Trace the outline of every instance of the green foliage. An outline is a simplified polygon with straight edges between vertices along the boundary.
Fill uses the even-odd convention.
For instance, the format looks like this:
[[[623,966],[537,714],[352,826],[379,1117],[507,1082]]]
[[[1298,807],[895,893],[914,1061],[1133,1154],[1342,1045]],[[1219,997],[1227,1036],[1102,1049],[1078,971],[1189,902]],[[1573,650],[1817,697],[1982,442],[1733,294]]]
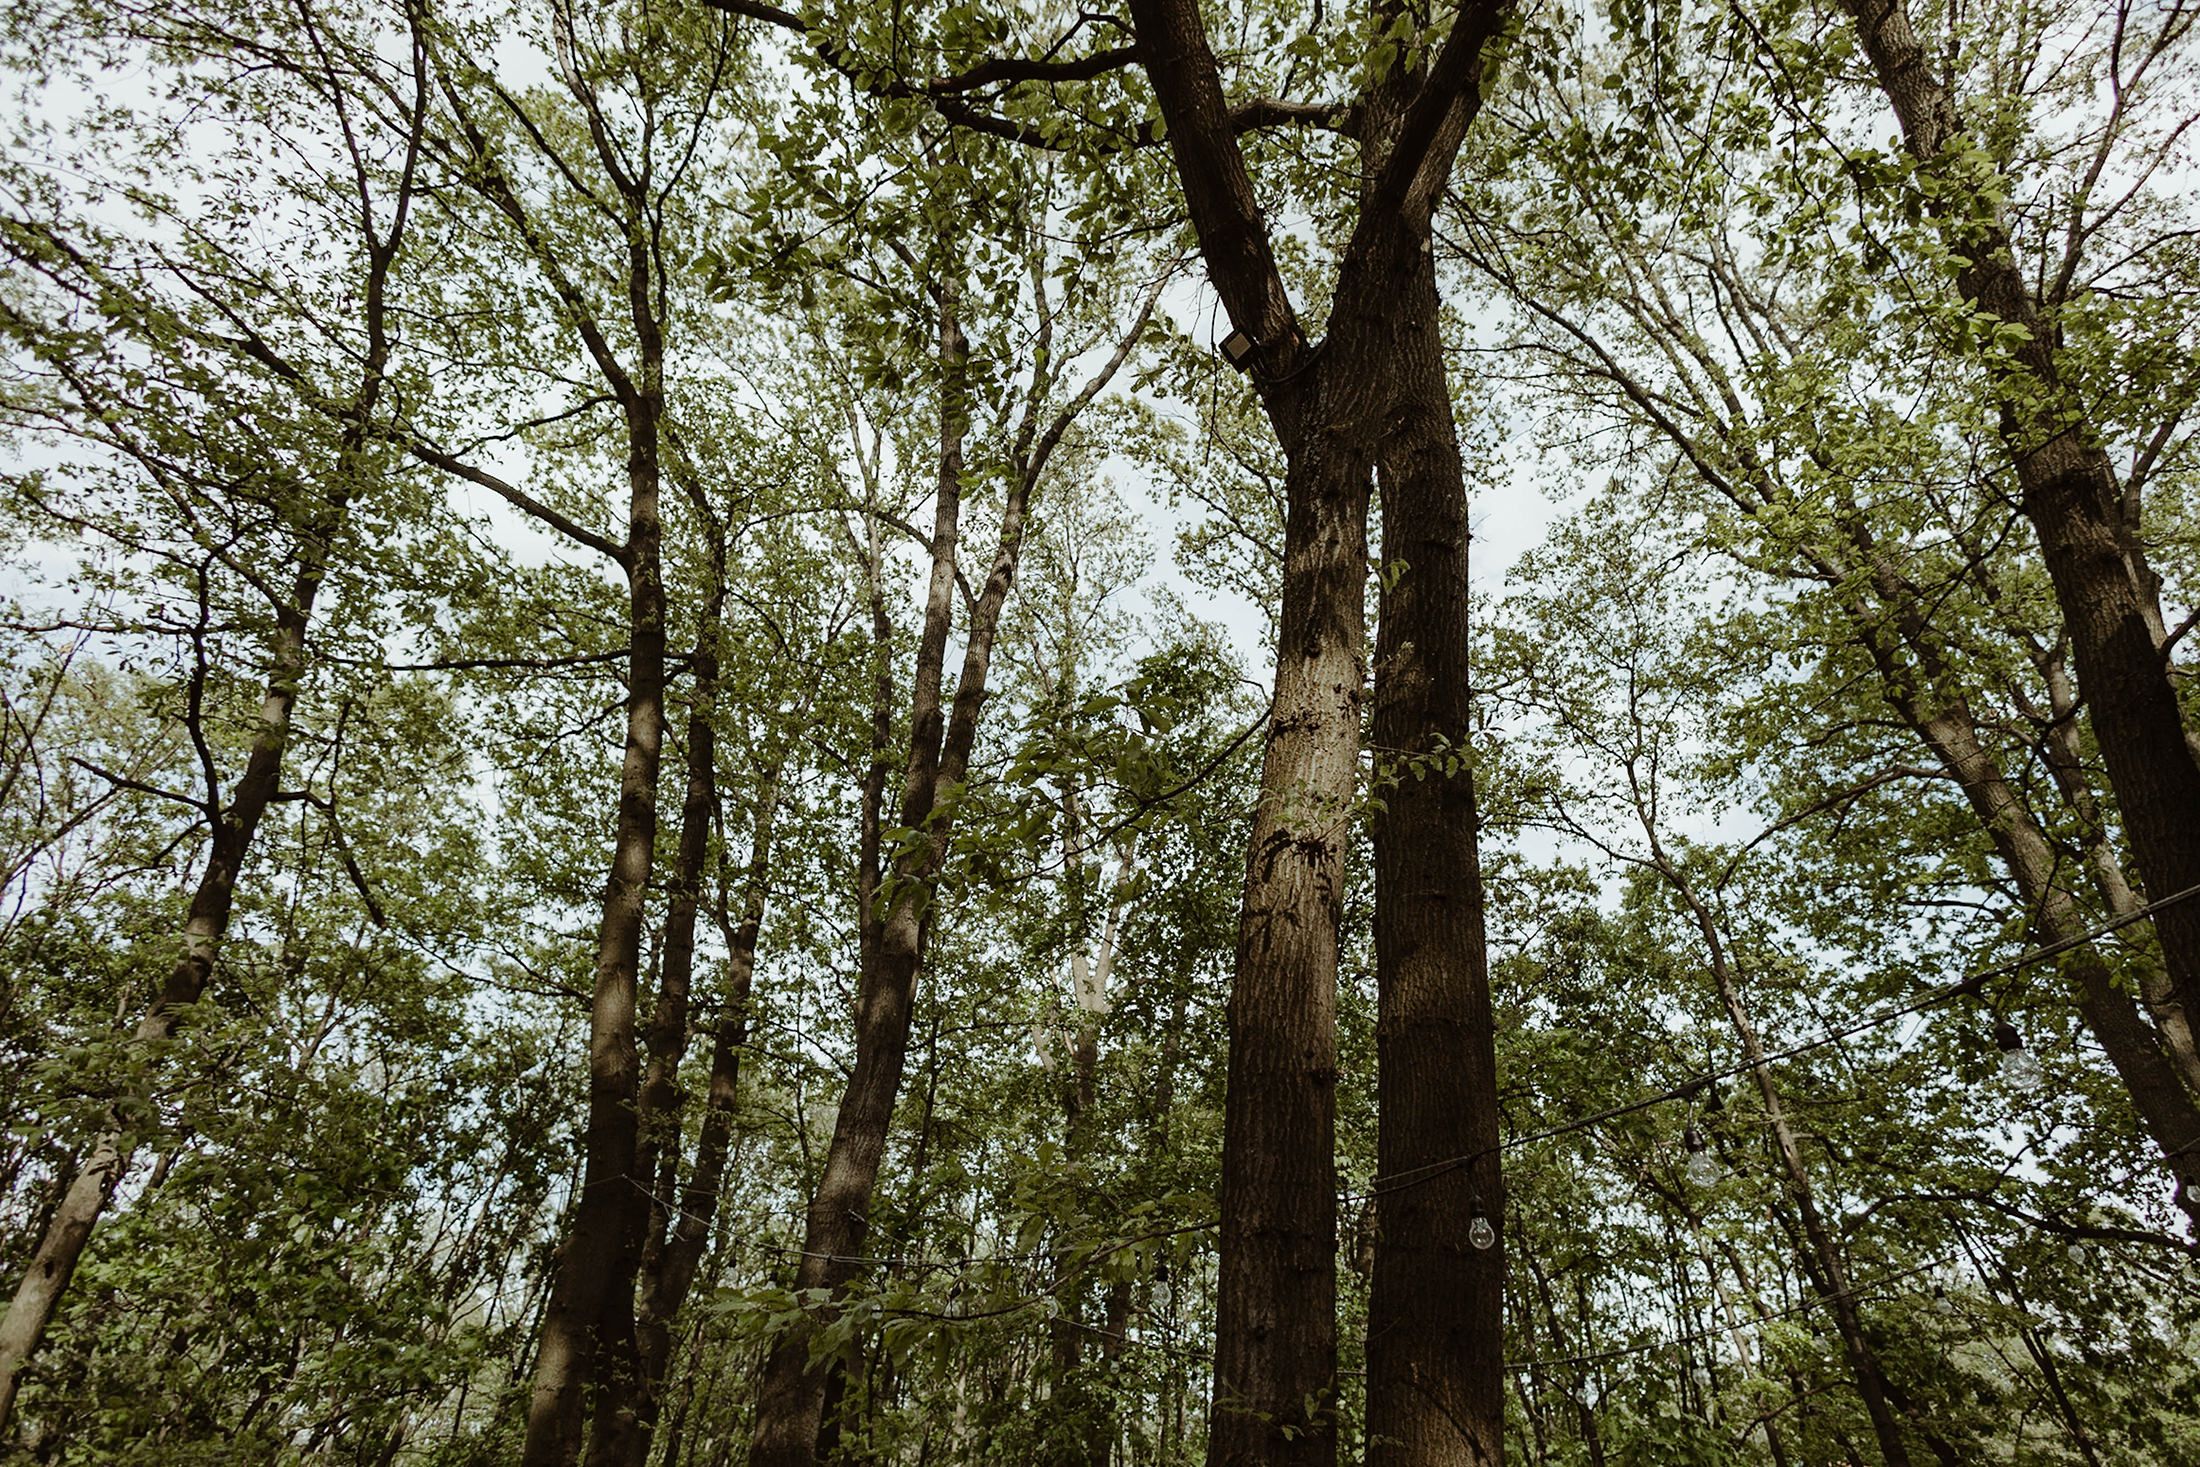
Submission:
[[[1042,6],[814,4],[789,29],[702,5],[194,4],[161,10],[22,5],[0,27],[12,113],[0,166],[0,518],[12,599],[0,642],[0,1276],[14,1283],[76,1167],[110,1133],[133,1159],[25,1381],[9,1461],[489,1464],[515,1459],[541,1312],[577,1189],[588,1027],[634,639],[623,550],[644,399],[657,409],[668,688],[638,1018],[658,1001],[698,648],[716,587],[725,597],[695,992],[655,1206],[686,1205],[720,1025],[741,1025],[728,1154],[694,1298],[676,1322],[659,1445],[708,1461],[746,1449],[759,1356],[793,1326],[834,1372],[839,1461],[1186,1464],[1203,1458],[1230,985],[1286,520],[1284,454],[1249,381],[1217,364],[1214,303],[1188,272],[1148,290],[1195,253],[1159,109],[1139,65],[1043,83],[955,80],[998,57],[1072,59],[1123,43],[1123,20]],[[1958,143],[1927,165],[1898,145],[1844,15],[1807,6],[1615,4],[1519,12],[1435,240],[1478,522],[1474,738],[1412,758],[1368,757],[1356,817],[1430,773],[1473,772],[1481,810],[1507,1151],[1508,1451],[1534,1463],[1848,1462],[1873,1438],[1805,1209],[1814,1207],[1911,1433],[1966,1461],[2158,1463],[2200,1458],[2190,1227],[2065,975],[2033,964],[1971,997],[1818,1042],[2026,947],[2031,914],[2001,848],[1923,731],[1967,726],[2090,924],[2135,902],[2053,592],[2020,519],[2010,455],[2083,415],[2128,475],[2135,536],[2173,618],[2192,603],[2200,259],[2187,190],[2192,32],[2179,13],[1915,6],[1913,19],[1962,97]],[[1316,125],[1248,128],[1238,143],[1311,338],[1364,181],[1347,102],[1402,84],[1443,44],[1448,11],[1209,5],[1228,98],[1340,103]],[[1032,498],[968,776],[921,822],[900,811],[944,422],[966,427],[944,703],[1033,444],[1127,332],[1123,371],[1064,431]],[[838,1295],[795,1287],[793,1265],[850,1065],[866,918],[909,902],[927,927],[909,1051],[855,1280]],[[274,695],[295,696],[274,796],[248,850],[210,984],[168,1033],[140,1040]],[[1371,876],[1355,836],[1338,999],[1340,1172],[1356,1195],[1377,1166]],[[1999,235],[2027,266],[2068,390],[2026,396],[2017,328],[1963,297],[1964,271]],[[1363,1217],[1340,1211],[1343,1358],[1329,1413],[1362,1452]],[[774,816],[752,990],[737,1007],[731,974],[765,812]],[[2036,1098],[2001,1081],[1989,1026],[2013,1018],[2052,1079]],[[2124,991],[2144,996],[2162,967],[2143,924],[2097,947]],[[1531,553],[1516,548],[1532,480],[1561,502]],[[940,372],[943,303],[968,339],[967,384]],[[867,807],[888,875],[861,906]],[[1690,1129],[1720,1168],[1690,1179]]]

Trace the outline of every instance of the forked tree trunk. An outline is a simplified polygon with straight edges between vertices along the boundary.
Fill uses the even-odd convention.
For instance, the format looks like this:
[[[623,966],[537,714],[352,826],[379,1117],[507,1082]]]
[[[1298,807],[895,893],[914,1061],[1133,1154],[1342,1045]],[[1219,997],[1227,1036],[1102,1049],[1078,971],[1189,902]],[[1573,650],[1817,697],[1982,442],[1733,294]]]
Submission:
[[[639,1094],[640,1126],[635,1175],[656,1177],[653,1195],[631,1199],[628,1227],[641,1227],[631,1335],[606,1337],[615,1354],[597,1372],[588,1459],[592,1467],[642,1467],[655,1426],[670,1357],[673,1322],[693,1282],[717,1207],[738,1087],[739,1052],[746,1035],[746,1008],[765,896],[765,884],[780,778],[777,765],[763,769],[739,925],[726,921],[727,969],[695,1164],[685,1189],[678,1183],[683,1106],[677,1079],[687,1048],[697,920],[717,801],[715,724],[726,583],[722,529],[711,521],[713,581],[698,627],[687,728],[682,819],[665,920],[659,985],[647,1036],[650,1057]]]
[[[1041,315],[1028,398],[1010,450],[1010,477],[988,576],[970,606],[953,700],[943,699],[945,653],[954,619],[969,383],[968,350],[951,281],[940,295],[940,443],[930,575],[914,670],[909,743],[897,824],[912,836],[880,881],[876,784],[867,782],[858,882],[861,963],[855,1013],[857,1052],[817,1188],[810,1201],[795,1287],[832,1300],[858,1275],[874,1191],[905,1063],[916,982],[929,935],[930,905],[945,859],[988,691],[991,657],[1022,549],[1028,506],[1066,432],[1127,360],[1167,281],[1161,277],[1107,361],[1040,427],[1044,398],[1058,380],[1050,350],[1053,318],[1038,279]],[[806,1314],[772,1345],[765,1367],[750,1454],[751,1467],[808,1467],[815,1459],[830,1368],[810,1361],[811,1345],[830,1305],[816,1316]],[[883,700],[874,710],[874,771],[888,731]],[[874,619],[883,622],[883,606],[873,580]]]
[[[1208,272],[1233,325],[1256,343],[1246,363],[1288,460],[1283,578],[1274,694],[1249,851],[1229,1015],[1210,1467],[1330,1467],[1336,1457],[1335,989],[1345,854],[1357,819],[1356,782],[1363,669],[1366,526],[1371,471],[1393,416],[1418,395],[1402,391],[1396,355],[1421,307],[1401,294],[1478,101],[1483,54],[1506,14],[1504,5],[1469,5],[1409,88],[1386,92],[1380,130],[1362,113],[1363,183],[1359,220],[1340,263],[1327,337],[1317,353],[1306,344],[1282,281],[1199,11],[1189,0],[1135,0],[1131,16]],[[1502,1383],[1492,1359],[1489,1378],[1458,1385],[1495,1414],[1464,1429],[1501,1452]],[[1385,1115],[1385,1126],[1424,1142],[1440,1122]]]
[[[1993,205],[1949,181],[1926,197],[1927,207],[1952,230],[1950,243],[1967,262],[1957,276],[1958,290],[1977,310],[2024,333],[2005,362],[1990,362],[2025,516],[2032,521],[2069,635],[2079,683],[2130,846],[2149,895],[2159,901],[2200,885],[2200,767],[2187,734],[2163,643],[2158,584],[2139,547],[2138,526],[2097,429],[2060,369],[2058,328],[2042,317]],[[1912,155],[1933,164],[1962,139],[1956,102],[1914,34],[1904,0],[1843,0]],[[2200,1011],[2200,898],[2165,907],[2154,918],[2176,995],[2187,1019]]]

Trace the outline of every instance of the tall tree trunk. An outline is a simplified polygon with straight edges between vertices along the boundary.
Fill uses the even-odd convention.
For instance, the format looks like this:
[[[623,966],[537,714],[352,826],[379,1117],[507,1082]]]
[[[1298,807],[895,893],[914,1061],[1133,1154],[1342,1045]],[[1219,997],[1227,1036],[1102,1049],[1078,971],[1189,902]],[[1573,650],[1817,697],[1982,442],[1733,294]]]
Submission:
[[[855,1014],[857,1053],[818,1186],[808,1207],[803,1254],[796,1270],[796,1289],[836,1295],[854,1278],[905,1060],[916,980],[929,931],[929,902],[952,828],[955,796],[965,776],[985,695],[994,634],[1014,574],[1032,476],[1019,477],[1007,498],[992,573],[971,614],[952,715],[942,696],[944,662],[954,603],[964,438],[967,431],[967,344],[950,299],[942,305],[940,343],[941,391],[939,475],[926,613],[917,652],[909,756],[904,776],[899,825],[923,836],[893,862],[892,880],[871,896],[887,910],[861,914],[869,925]],[[807,1467],[814,1461],[829,1371],[809,1360],[817,1323],[805,1317],[775,1342],[766,1364],[750,1457],[752,1467]]]
[[[1373,459],[1401,397],[1393,357],[1412,307],[1398,293],[1475,112],[1486,49],[1508,12],[1504,4],[1468,4],[1408,87],[1384,95],[1381,127],[1362,114],[1363,183],[1359,218],[1339,266],[1327,337],[1317,354],[1301,334],[1241,152],[1213,53],[1195,0],[1134,0],[1130,14],[1209,276],[1233,325],[1255,343],[1245,362],[1288,460],[1283,580],[1273,701],[1248,860],[1229,1016],[1210,1467],[1328,1467],[1335,1461],[1335,988],[1344,858],[1352,830],[1363,676],[1366,519]],[[1501,1377],[1486,1388],[1501,1401]]]
[[[545,1314],[531,1391],[522,1459],[525,1467],[567,1467],[579,1458],[588,1393],[605,1363],[631,1357],[633,1286],[642,1230],[633,1223],[637,1203],[647,1208],[646,1183],[637,1180],[640,1140],[637,1016],[641,943],[657,828],[658,779],[664,724],[666,609],[660,562],[661,518],[658,432],[661,409],[661,338],[645,329],[641,380],[622,393],[628,432],[629,534],[622,556],[629,586],[629,655],[626,729],[610,872],[602,908],[590,1019],[588,1103],[581,1188]],[[644,252],[631,265],[647,277],[648,263]]]
[[[988,576],[970,606],[953,700],[943,699],[945,652],[952,628],[958,570],[959,521],[970,386],[968,352],[952,281],[940,291],[938,480],[926,608],[915,660],[909,742],[898,824],[912,836],[881,881],[877,784],[867,779],[858,879],[860,965],[855,1014],[857,1053],[816,1191],[807,1210],[804,1249],[796,1270],[796,1289],[836,1296],[854,1278],[906,1057],[916,981],[929,936],[931,907],[988,694],[991,657],[1022,549],[1028,507],[1069,427],[1121,368],[1149,319],[1168,276],[1158,279],[1110,357],[1040,428],[1044,400],[1057,382],[1049,349],[1053,323],[1040,271],[1034,283],[1041,310],[1033,376],[1008,457],[1011,472]],[[766,1364],[751,1449],[752,1467],[806,1467],[814,1460],[828,1371],[808,1360],[818,1321],[806,1315],[774,1343]],[[874,771],[879,771],[887,722],[883,700],[874,709]],[[875,627],[884,625],[874,525],[872,588]],[[883,662],[878,680],[882,694],[888,690]]]
[[[1367,461],[1328,440],[1291,462],[1276,683],[1247,864],[1234,975],[1227,1008],[1228,1040],[1210,1467],[1326,1467],[1336,1459],[1332,1412],[1335,1383],[1335,986],[1346,852],[1353,827],[1361,695]]]
[[[2146,564],[2127,497],[2093,423],[2060,369],[2058,327],[2042,315],[2013,253],[2010,240],[1991,202],[1950,182],[1926,195],[1927,207],[1954,231],[1950,242],[1967,263],[1957,275],[1958,290],[1977,310],[2024,333],[2006,362],[1990,361],[2025,516],[2032,522],[2069,633],[2079,683],[2129,843],[2149,895],[2158,901],[2200,885],[2200,767],[2187,734],[2163,643],[2157,580]],[[1956,102],[1914,34],[1904,0],[1843,0],[1911,153],[1930,165],[1962,139]],[[2183,901],[2159,911],[2154,919],[2177,998],[2187,1017],[2200,1012],[2200,901]]]
[[[1467,1233],[1477,1213],[1496,1226],[1506,1216],[1499,1163],[1494,1033],[1488,978],[1473,775],[1465,760],[1469,736],[1468,527],[1466,497],[1439,332],[1440,309],[1430,254],[1412,251],[1393,362],[1404,387],[1398,424],[1381,464],[1384,580],[1377,645],[1372,735],[1382,759],[1374,822],[1379,1140],[1375,1256],[1367,1335],[1367,1461],[1371,1467],[1490,1464],[1502,1459],[1504,1248],[1475,1249]]]
[[[836,1119],[819,1183],[810,1201],[795,1288],[836,1295],[853,1279],[901,1076],[925,931],[923,882],[933,842],[920,841],[894,864],[895,889],[885,912],[872,909],[880,899],[866,872],[859,873],[859,895],[871,900],[857,915],[863,938],[855,1015],[856,1059]],[[946,644],[952,626],[967,405],[968,345],[950,298],[942,301],[939,340],[939,453],[930,575],[915,668],[909,752],[902,785],[901,826],[911,831],[929,831],[937,797],[945,718],[942,697]],[[829,1374],[827,1364],[809,1359],[818,1326],[805,1316],[774,1343],[766,1360],[750,1453],[751,1467],[809,1467],[815,1460]]]
[[[617,1353],[596,1373],[590,1467],[639,1467],[647,1456],[670,1358],[673,1321],[695,1276],[716,1210],[738,1084],[739,1045],[745,1040],[747,1000],[764,900],[764,880],[779,782],[777,765],[762,770],[741,925],[727,930],[727,973],[694,1172],[676,1202],[683,1112],[678,1075],[687,1050],[697,921],[717,801],[715,728],[726,583],[726,550],[722,528],[698,495],[712,538],[712,579],[697,631],[687,723],[681,826],[662,937],[661,973],[647,1037],[650,1058],[639,1092],[639,1131],[634,1176],[656,1178],[656,1189],[627,1220],[645,1229],[639,1248],[632,1334],[612,1334],[618,1319],[607,1318],[606,1346]]]
[[[1749,433],[1738,429],[1743,400],[1717,360],[1669,327],[1677,307],[1662,294],[1632,310],[1637,325],[1673,353],[1692,359],[1703,381],[1679,375],[1686,414],[1670,411],[1662,393],[1635,377],[1588,331],[1559,314],[1486,259],[1479,261],[1527,307],[1588,347],[1596,373],[1614,384],[1643,419],[1665,435],[1710,486],[1748,516],[1765,518],[1767,531],[1793,561],[1778,572],[1849,588],[1843,611],[1878,669],[1885,695],[1958,782],[2028,907],[2032,932],[2042,943],[2072,939],[2087,925],[2063,884],[2061,854],[2044,834],[2047,823],[2025,806],[2003,775],[1961,692],[1960,664],[1931,626],[1930,600],[1875,543],[1868,521],[1844,495],[1835,541],[1794,543],[1767,514],[1793,497]],[[2200,1099],[2200,1060],[2173,976],[2143,962],[2138,973],[2151,1024],[2138,1016],[2098,958],[2085,955],[2065,963],[2079,993],[2081,1015],[2114,1064],[2149,1132],[2175,1167],[2194,1126],[2184,1117]],[[2049,716],[2040,753],[2078,825],[2086,863],[2109,911],[2124,916],[2140,906],[2108,844],[2106,823],[2088,788],[2073,723],[2078,703],[2058,653],[2032,653],[2049,691]],[[1749,304],[1750,292],[1713,264],[1714,279],[1733,300]],[[1846,471],[1832,454],[1813,448],[1821,468],[1837,486]],[[1689,415],[1708,425],[1703,437],[1684,426]],[[1992,600],[1995,588],[1981,581],[1978,592]]]
[[[766,896],[782,774],[777,765],[762,770],[763,784],[754,823],[750,858],[745,868],[738,921],[720,918],[728,953],[695,1162],[649,1268],[643,1275],[637,1311],[636,1437],[626,1462],[638,1464],[646,1459],[671,1361],[673,1328],[693,1288],[722,1200],[739,1088],[741,1054],[747,1043],[749,1003]]]
[[[2116,917],[2135,917],[2144,903],[2131,886],[2090,785],[2080,745],[2078,723],[2079,701],[2059,649],[2038,661],[2049,695],[2050,724],[2041,741],[2041,752],[2064,802],[2076,817],[2087,868],[2107,913]],[[2192,1101],[2200,1105],[2200,1046],[2164,966],[2142,955],[2134,963],[2139,991],[2166,1055]]]

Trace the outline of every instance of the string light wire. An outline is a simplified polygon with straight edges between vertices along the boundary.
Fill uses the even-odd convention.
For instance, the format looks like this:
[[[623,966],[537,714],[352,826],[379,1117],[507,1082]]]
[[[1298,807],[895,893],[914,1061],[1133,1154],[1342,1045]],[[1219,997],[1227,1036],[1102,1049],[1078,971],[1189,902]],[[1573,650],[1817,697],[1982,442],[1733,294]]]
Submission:
[[[1976,995],[1985,982],[2060,955],[2145,918],[2162,909],[2200,895],[2198,884],[2119,916],[2087,932],[2039,947],[1940,987],[1894,1009],[1855,1021],[1755,1059],[1713,1070],[1672,1088],[1486,1147],[1372,1179],[1366,1191],[1344,1194],[1340,1200],[1348,1204],[1421,1185],[1491,1155],[1586,1129],[1679,1099],[1692,1098],[1714,1084],[1827,1046],[1961,997]]]
[[[1877,1293],[1890,1285],[1934,1270],[1955,1262],[1958,1255],[1951,1253],[1911,1268],[1884,1274],[1864,1284],[1856,1284],[1822,1295],[1817,1295],[1781,1309],[1763,1311],[1739,1323],[1761,1325],[1829,1306],[1836,1297],[1858,1298]],[[1636,1345],[1565,1356],[1544,1357],[1504,1362],[1506,1370],[1524,1370],[1564,1365],[1595,1363],[1655,1352],[1682,1344],[1698,1336],[1667,1336],[1660,1339]]]
[[[1680,1099],[1693,1098],[1718,1082],[1828,1046],[1963,996],[1975,996],[1984,983],[2060,955],[2144,919],[2165,908],[2200,895],[2199,884],[2119,916],[2084,933],[2032,949],[2002,963],[1983,968],[1888,1011],[1858,1020],[1765,1055],[1762,1059],[1719,1068],[1661,1092],[1502,1141],[1497,1145],[1372,1179],[1367,1190],[1342,1194],[1339,1201],[1347,1205],[1423,1184],[1488,1156],[1581,1131]],[[751,1238],[740,1242],[784,1256],[823,1257],[838,1263],[965,1272],[977,1266],[1045,1262],[1086,1266],[1140,1243],[1216,1229],[1219,1218],[1139,1234],[1079,1260],[1049,1250],[931,1259],[910,1255],[887,1256],[819,1254],[800,1247]],[[1506,1369],[1585,1363],[1645,1353],[1680,1342],[1676,1339],[1584,1355],[1507,1362]],[[1875,1290],[1950,1262],[1951,1256],[1841,1291],[1853,1295]],[[1821,1296],[1786,1309],[1756,1316],[1761,1323],[1822,1307],[1831,1300]],[[693,1216],[637,1179],[626,1179],[674,1215]],[[1037,1303],[1042,1295],[1027,1297],[1006,1312]],[[2127,1169],[2126,1178],[2156,1163],[2150,1161]],[[2197,1142],[2169,1153],[2170,1158],[2200,1146]],[[1073,1265],[1064,1278],[1082,1270]]]

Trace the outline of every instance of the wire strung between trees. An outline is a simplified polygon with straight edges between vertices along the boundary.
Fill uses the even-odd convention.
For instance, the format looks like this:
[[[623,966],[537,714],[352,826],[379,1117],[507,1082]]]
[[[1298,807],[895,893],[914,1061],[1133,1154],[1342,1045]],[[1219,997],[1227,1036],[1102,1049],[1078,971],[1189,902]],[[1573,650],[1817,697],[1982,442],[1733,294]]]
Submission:
[[[1759,1326],[1829,1306],[1837,1297],[1860,1298],[1880,1292],[1888,1286],[1958,1261],[1958,1254],[1951,1253],[1914,1267],[1884,1274],[1864,1284],[1854,1284],[1813,1297],[1778,1310],[1763,1311],[1737,1324]],[[1504,1362],[1504,1369],[1514,1371],[1602,1362],[1670,1349],[1699,1336],[1683,1335],[1666,1337],[1641,1344],[1566,1356],[1544,1357]]]
[[[1988,980],[2006,975],[2070,951],[2145,918],[2162,909],[2200,895],[2198,884],[2119,916],[2087,932],[2033,949],[2005,962],[1976,971],[1894,1009],[1856,1021],[1764,1056],[1715,1070],[1664,1091],[1470,1152],[1372,1179],[1364,1192],[1342,1194],[1340,1201],[1348,1205],[1424,1184],[1494,1154],[1586,1129],[1677,1100],[1694,1098],[1712,1085],[1830,1045],[1965,996],[1976,996]]]
[[[1341,1193],[1340,1204],[1348,1205],[1424,1184],[1488,1156],[1581,1131],[1677,1100],[1693,1098],[1714,1084],[1836,1043],[1963,996],[1975,996],[1988,981],[2063,954],[2144,919],[2165,908],[2200,895],[2198,884],[2112,919],[2084,933],[2032,949],[2006,961],[1973,972],[1894,1009],[1856,1021],[1750,1061],[1718,1069],[1658,1093],[1503,1141],[1487,1148],[1372,1179],[1366,1191]],[[814,1257],[850,1264],[964,1273],[979,1267],[1035,1263],[1070,1264],[1071,1272],[1137,1244],[1216,1229],[1221,1220],[1210,1219],[1148,1232],[1082,1258],[1053,1250],[1015,1251],[934,1259],[915,1255],[816,1254],[799,1246],[745,1238],[744,1243],[781,1256]],[[1508,1363],[1507,1368],[1587,1362],[1649,1351],[1671,1341],[1583,1356]],[[630,1175],[625,1179],[672,1215],[709,1223]],[[1874,1289],[1950,1261],[1944,1259],[1902,1273],[1889,1275],[1865,1287]],[[1758,1316],[1761,1320],[1780,1319],[1827,1302],[1820,1298],[1783,1311]],[[2125,1180],[2155,1163],[2151,1161],[2126,1169]],[[2200,1147],[2198,1140],[2167,1154],[2169,1158]]]

